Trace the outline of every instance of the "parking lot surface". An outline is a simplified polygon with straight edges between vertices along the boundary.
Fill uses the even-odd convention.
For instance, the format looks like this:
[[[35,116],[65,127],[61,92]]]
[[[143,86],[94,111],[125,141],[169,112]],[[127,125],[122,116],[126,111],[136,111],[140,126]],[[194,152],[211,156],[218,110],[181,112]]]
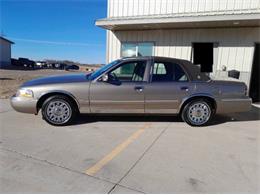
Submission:
[[[172,116],[162,117],[154,116],[150,117],[116,116],[112,117],[106,116],[95,116],[81,115],[75,125],[64,127],[54,127],[49,125],[41,119],[41,115],[36,116],[27,114],[17,113],[11,108],[8,100],[0,100],[0,125],[1,130],[0,151],[1,164],[0,169],[0,193],[7,193],[260,193],[260,109],[252,106],[252,112],[216,117],[210,126],[197,128],[191,127]]]

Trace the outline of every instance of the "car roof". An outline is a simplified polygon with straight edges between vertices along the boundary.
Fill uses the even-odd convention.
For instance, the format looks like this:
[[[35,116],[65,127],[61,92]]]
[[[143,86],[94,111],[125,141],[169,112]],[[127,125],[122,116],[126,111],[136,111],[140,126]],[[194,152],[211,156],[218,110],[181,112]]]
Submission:
[[[135,60],[148,60],[150,59],[155,61],[174,62],[181,65],[189,75],[190,79],[193,81],[206,81],[210,80],[209,76],[205,75],[207,74],[203,72],[202,73],[199,66],[197,65],[195,65],[191,62],[187,60],[175,58],[166,57],[156,56],[140,56],[136,57],[126,57],[121,59],[122,61]]]

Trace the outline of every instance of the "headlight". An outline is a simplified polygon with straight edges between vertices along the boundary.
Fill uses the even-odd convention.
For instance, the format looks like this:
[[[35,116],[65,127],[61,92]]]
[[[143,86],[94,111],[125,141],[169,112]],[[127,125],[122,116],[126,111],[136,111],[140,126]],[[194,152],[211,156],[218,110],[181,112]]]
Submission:
[[[16,94],[17,97],[27,97],[32,98],[33,96],[33,91],[29,89],[19,89]]]

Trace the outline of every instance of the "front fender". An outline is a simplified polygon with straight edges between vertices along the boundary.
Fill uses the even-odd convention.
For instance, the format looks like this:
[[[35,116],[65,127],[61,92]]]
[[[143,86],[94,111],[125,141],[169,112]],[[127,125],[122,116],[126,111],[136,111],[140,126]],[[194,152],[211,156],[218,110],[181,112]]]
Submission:
[[[71,93],[67,91],[63,90],[49,90],[51,91],[47,91],[40,94],[37,99],[38,100],[37,103],[37,109],[39,104],[40,106],[42,102],[43,104],[43,100],[44,100],[49,97],[53,95],[64,95],[68,96],[73,99],[76,103],[78,107],[78,109],[80,109],[80,105],[76,97]]]

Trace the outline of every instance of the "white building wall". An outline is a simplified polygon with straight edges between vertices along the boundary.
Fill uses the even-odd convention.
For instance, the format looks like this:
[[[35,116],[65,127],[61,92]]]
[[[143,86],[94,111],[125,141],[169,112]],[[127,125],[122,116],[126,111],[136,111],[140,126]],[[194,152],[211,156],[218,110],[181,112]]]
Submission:
[[[122,31],[108,32],[108,46],[107,61],[109,62],[121,57],[121,42],[154,42],[154,55],[157,56],[171,57],[191,60],[192,54],[192,42],[213,42],[218,43],[218,49],[217,47],[213,66],[214,74],[218,76],[221,74],[225,75],[227,73],[222,71],[222,66],[226,66],[228,71],[234,69],[241,71],[240,79],[248,84],[250,77],[250,73],[253,59],[254,47],[255,42],[260,42],[260,27],[253,27],[251,28],[234,28],[226,29],[228,28],[204,29],[170,29],[158,30]]]
[[[260,0],[108,0],[108,17],[118,17],[137,16],[160,15],[170,15],[179,14],[177,15],[184,14],[191,15],[198,14],[196,15],[213,14],[223,14],[246,13],[260,13]]]
[[[11,46],[10,42],[0,39],[0,66],[9,65],[11,64]]]

